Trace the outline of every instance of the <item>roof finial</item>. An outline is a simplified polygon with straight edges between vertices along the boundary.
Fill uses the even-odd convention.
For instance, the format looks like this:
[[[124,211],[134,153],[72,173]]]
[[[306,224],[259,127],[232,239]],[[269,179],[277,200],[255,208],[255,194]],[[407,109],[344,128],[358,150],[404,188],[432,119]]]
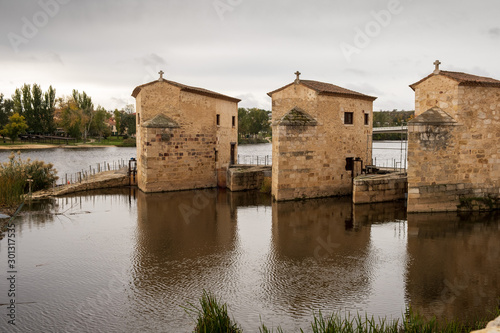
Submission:
[[[300,82],[300,77],[301,73],[298,71],[297,71],[294,73],[296,76],[295,84],[299,84]]]
[[[435,67],[435,69],[433,73],[434,74],[439,74],[440,72],[439,65],[442,63],[438,60],[437,59],[434,63]]]
[[[164,74],[163,70],[161,70],[157,73],[160,74],[159,82],[160,81],[164,80],[163,79],[163,74]]]

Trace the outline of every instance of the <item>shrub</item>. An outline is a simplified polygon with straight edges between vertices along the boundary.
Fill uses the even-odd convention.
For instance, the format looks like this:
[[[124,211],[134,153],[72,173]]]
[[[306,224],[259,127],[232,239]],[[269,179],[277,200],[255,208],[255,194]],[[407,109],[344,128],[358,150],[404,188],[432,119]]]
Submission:
[[[126,140],[125,138],[120,146],[123,147],[136,147],[136,139],[134,138],[127,138]]]
[[[12,153],[9,157],[9,161],[0,164],[0,182],[2,185],[0,188],[0,204],[9,205],[14,205],[22,201],[22,195],[29,192],[29,184],[26,179],[31,178],[33,181],[31,187],[32,191],[36,191],[48,188],[58,179],[56,170],[51,163],[47,164],[42,161],[32,161],[29,159],[22,161],[19,151],[16,159],[16,154]]]

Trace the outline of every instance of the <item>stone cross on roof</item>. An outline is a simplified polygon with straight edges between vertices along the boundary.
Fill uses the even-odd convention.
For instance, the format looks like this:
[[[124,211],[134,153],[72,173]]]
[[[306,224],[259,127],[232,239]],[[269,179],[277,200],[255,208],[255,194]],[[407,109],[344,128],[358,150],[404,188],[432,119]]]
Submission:
[[[433,73],[435,74],[439,74],[440,72],[439,65],[442,63],[438,60],[437,59],[434,63],[435,67],[435,69]]]
[[[161,70],[157,73],[161,75],[160,76],[159,81],[162,81],[163,80],[163,76],[164,72]]]
[[[300,77],[301,73],[298,71],[297,70],[294,74],[296,75],[296,78],[295,82],[297,85],[300,81]]]

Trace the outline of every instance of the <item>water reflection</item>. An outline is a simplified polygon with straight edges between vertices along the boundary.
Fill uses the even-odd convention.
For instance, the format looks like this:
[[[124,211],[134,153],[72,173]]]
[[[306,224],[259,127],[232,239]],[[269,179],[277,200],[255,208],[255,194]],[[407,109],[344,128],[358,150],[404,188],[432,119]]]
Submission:
[[[500,244],[498,240],[500,236],[500,212],[477,214],[413,214],[408,216],[408,251],[412,258],[412,263],[409,268],[406,284],[408,296],[414,308],[424,314],[450,318],[465,318],[473,316],[480,316],[485,317],[492,316],[488,313],[499,306],[500,294]]]
[[[270,197],[257,192],[237,193],[209,190],[146,194],[131,188],[84,193],[35,204],[17,221],[20,259],[23,277],[18,302],[36,302],[29,305],[20,305],[18,331],[111,332],[192,332],[193,320],[182,308],[190,302],[197,302],[203,290],[211,290],[228,303],[231,315],[249,332],[256,331],[260,320],[269,325],[281,325],[286,332],[297,332],[299,326],[308,332],[313,310],[325,313],[348,310],[399,317],[409,302],[419,311],[456,317],[494,305],[499,287],[499,248],[500,218],[497,214],[468,217],[445,215],[411,215],[407,224],[404,203],[352,206],[349,198],[332,198],[294,202],[272,203]],[[0,241],[0,254],[5,258],[6,239]],[[0,272],[7,272],[5,259],[0,262]],[[6,279],[0,279],[0,289],[5,291]],[[7,303],[6,295],[1,293],[0,303]]]

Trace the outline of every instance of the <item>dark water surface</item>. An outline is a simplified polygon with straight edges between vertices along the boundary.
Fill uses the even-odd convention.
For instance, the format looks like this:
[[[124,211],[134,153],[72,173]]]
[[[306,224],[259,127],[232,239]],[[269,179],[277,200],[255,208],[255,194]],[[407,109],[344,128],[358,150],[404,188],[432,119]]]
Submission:
[[[16,303],[16,330],[7,324],[7,307],[0,305],[0,332],[191,332],[195,321],[183,309],[190,302],[197,303],[204,289],[213,292],[228,304],[230,313],[246,332],[257,332],[260,320],[268,326],[281,325],[286,332],[310,331],[312,312],[320,310],[325,314],[335,311],[366,312],[371,315],[399,318],[408,304],[423,313],[456,318],[485,313],[497,305],[500,285],[500,218],[497,214],[466,216],[451,214],[406,216],[404,204],[394,203],[351,207],[350,198],[319,199],[300,202],[272,203],[269,196],[254,192],[235,193],[211,190],[148,194],[132,189],[116,189],[56,199],[26,207],[16,222]],[[7,237],[0,241],[0,304],[8,303],[7,258]]]

